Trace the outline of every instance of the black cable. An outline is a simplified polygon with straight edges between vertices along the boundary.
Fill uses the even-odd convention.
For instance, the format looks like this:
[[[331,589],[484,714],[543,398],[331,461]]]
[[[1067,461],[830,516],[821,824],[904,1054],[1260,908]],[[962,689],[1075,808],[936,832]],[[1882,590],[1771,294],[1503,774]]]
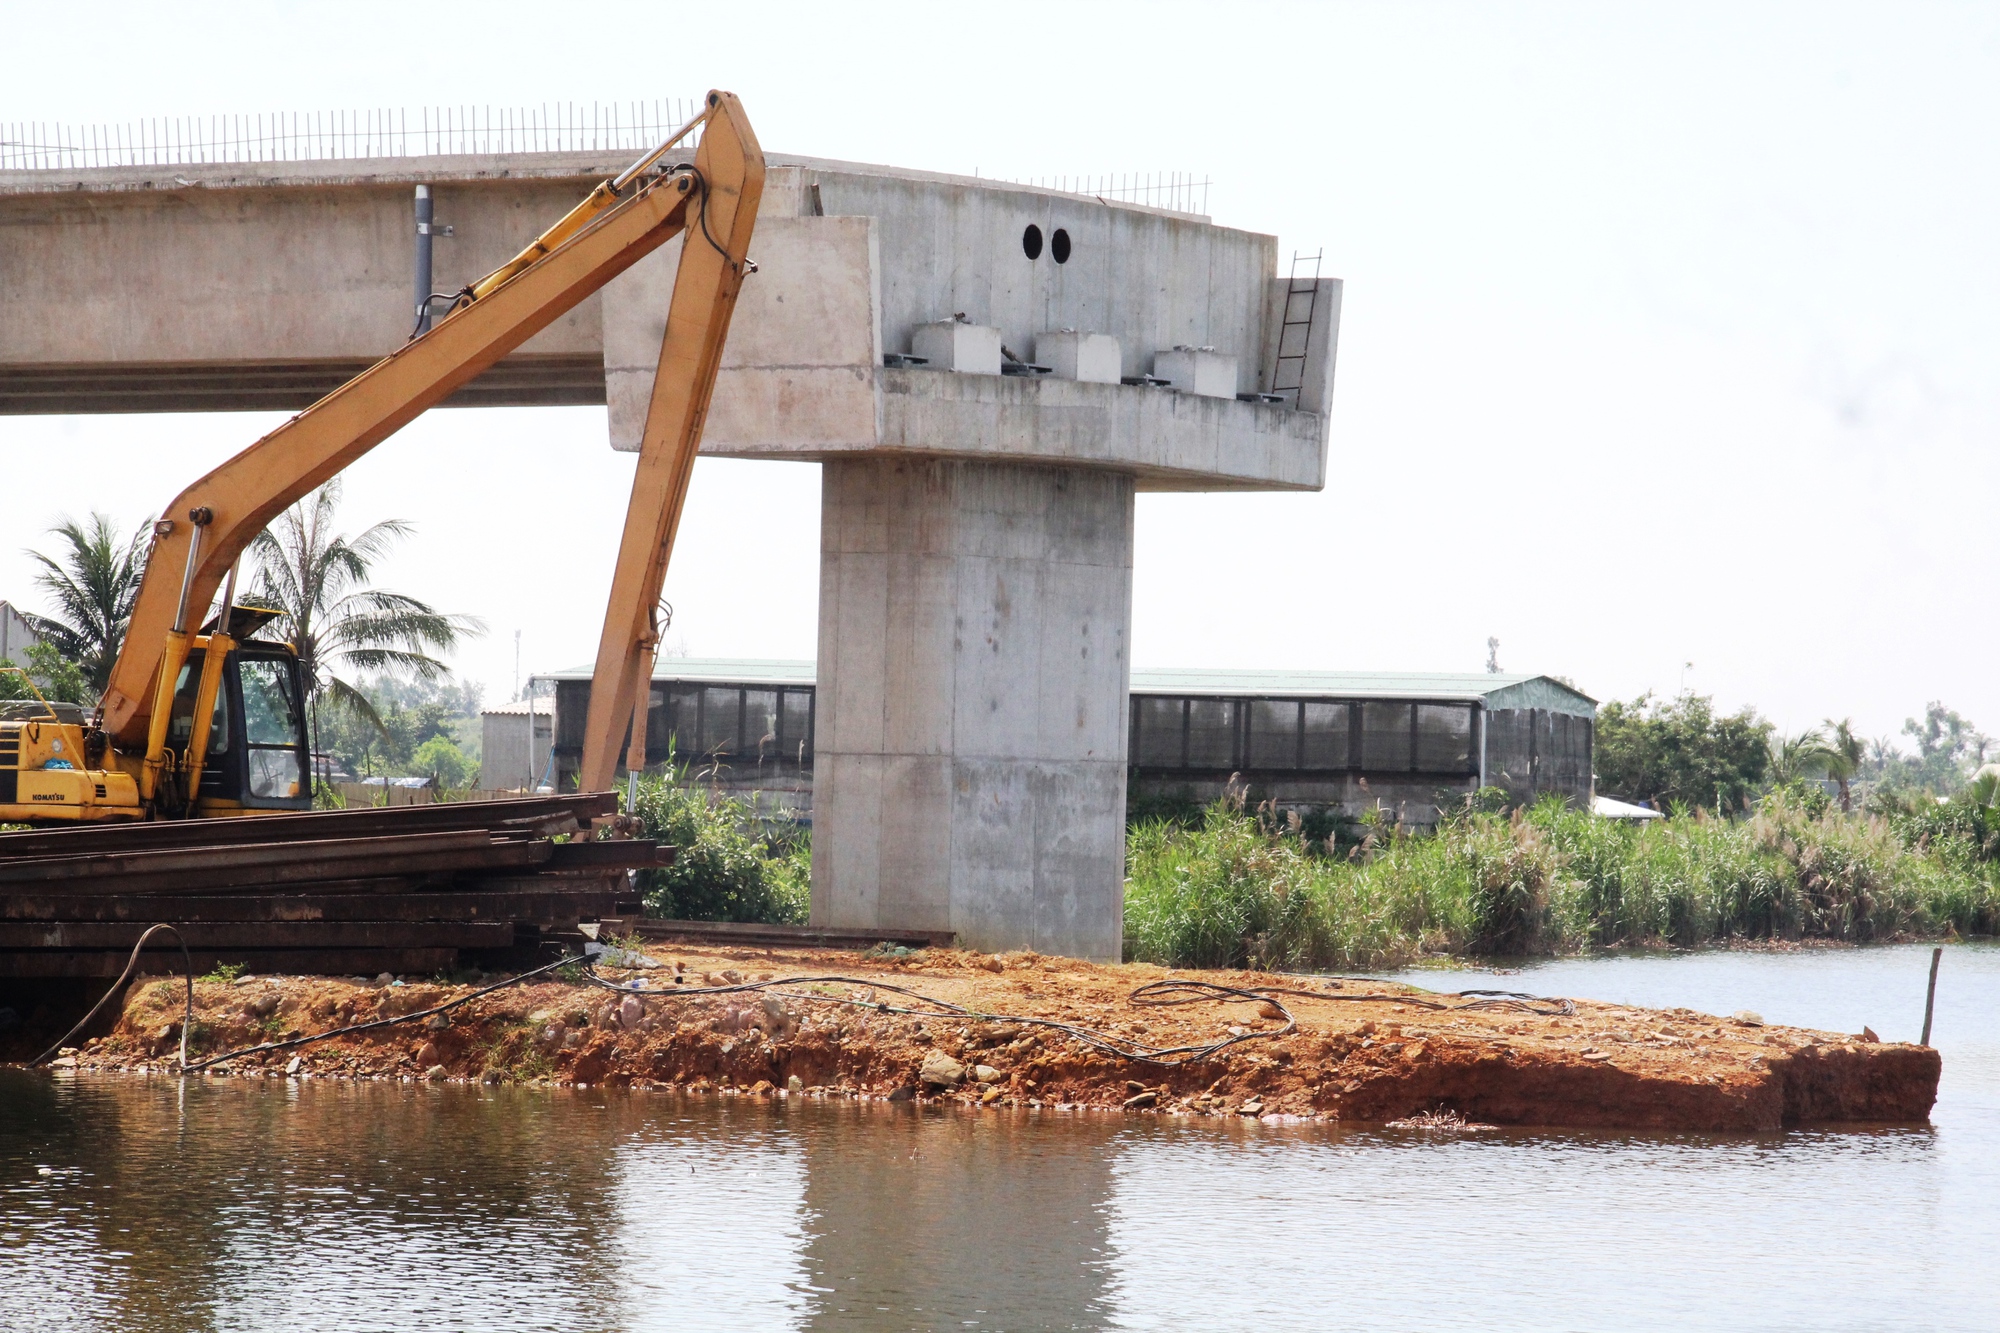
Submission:
[[[1294,1029],[1297,1022],[1282,1004],[1268,1000],[1284,1014],[1285,1026],[1273,1031],[1247,1031],[1201,1045],[1159,1047],[1053,1019],[982,1012],[875,979],[834,974],[785,978],[715,987],[680,987],[664,990],[617,983],[597,976],[592,966],[584,971],[588,983],[622,994],[692,997],[757,991],[770,992],[789,998],[923,1018],[965,1018],[977,1021],[1056,1030],[1092,1048],[1134,1062],[1171,1067],[1198,1061],[1240,1042],[1284,1036]],[[853,985],[902,995],[936,1008],[923,1009],[779,988],[832,983]],[[1188,987],[1206,987],[1217,993],[1165,1003],[1193,1002],[1193,998],[1235,998],[1268,1001],[1262,993],[1190,981]],[[1163,1003],[1143,997],[1154,988],[1177,984],[1168,980],[1137,989],[1132,996],[1134,1004]]]
[[[29,1067],[36,1067],[55,1057],[72,1038],[85,1029],[110,1000],[119,993],[131,976],[143,949],[154,934],[162,930],[173,934],[183,953],[186,988],[186,1010],[187,1020],[183,1022],[181,1034],[180,1063],[185,1066],[188,1031],[193,1009],[193,982],[191,960],[184,938],[173,924],[160,923],[149,926],[138,939],[123,971],[89,1012],[49,1049],[29,1063]]]
[[[446,300],[451,303],[447,311],[447,315],[460,308],[462,304],[469,305],[473,299],[473,287],[469,285],[455,293],[433,292],[424,299],[406,342],[413,341],[422,333],[427,331],[423,326],[431,305],[439,300]]]
[[[713,237],[707,222],[708,184],[699,169],[692,164],[677,164],[672,170],[686,170],[697,183],[700,193],[697,220],[701,233],[710,245],[740,277],[746,270],[756,272],[756,265],[746,258],[739,261]]]
[[[1242,988],[1189,978],[1169,978],[1136,988],[1128,999],[1135,1005],[1164,1007],[1191,1003],[1240,1001],[1266,1003],[1277,1009],[1285,1024],[1276,1030],[1242,1032],[1199,1046],[1157,1047],[1056,1020],[1026,1016],[985,1013],[877,980],[835,974],[785,978],[720,986],[655,988],[611,981],[596,975],[594,962],[583,969],[585,982],[621,994],[692,997],[748,992],[768,992],[796,999],[927,1018],[968,1018],[977,1021],[1038,1027],[1059,1031],[1091,1047],[1136,1062],[1172,1067],[1202,1060],[1238,1043],[1286,1036],[1297,1028],[1297,1019],[1275,996],[1288,995],[1316,999],[1402,1003],[1439,1011],[1511,1009],[1548,1016],[1574,1015],[1574,1002],[1513,992],[1465,991],[1456,995],[1499,997],[1458,1004],[1418,996],[1386,994],[1341,994],[1328,991],[1278,987]],[[830,983],[854,985],[903,995],[937,1008],[927,1010],[779,988]]]
[[[685,171],[695,182],[700,192],[698,208],[698,223],[703,236],[728,264],[740,274],[746,269],[756,272],[756,265],[747,259],[738,261],[716,241],[709,230],[706,219],[708,188],[704,177],[692,163],[679,163],[659,170],[652,180],[642,185],[639,193],[650,191],[675,173]],[[416,318],[406,342],[413,341],[425,331],[422,326],[431,303],[441,299],[450,299],[447,315],[472,303],[476,298],[473,285],[468,285],[455,293],[431,293],[423,302],[423,311]],[[589,221],[574,234],[563,242],[563,247],[599,226],[612,209],[608,208]],[[542,258],[556,252],[550,249]]]
[[[1332,1001],[1399,1003],[1437,1011],[1511,1011],[1551,1017],[1572,1017],[1576,1013],[1574,1001],[1564,998],[1545,997],[1519,992],[1475,989],[1449,993],[1438,998],[1426,998],[1425,994],[1405,995],[1382,993],[1335,993],[1331,990],[1275,987],[1265,989],[1266,993],[1285,994]],[[1470,999],[1465,1004],[1450,1004],[1449,998],[1488,997]],[[1368,978],[1344,978],[1343,980],[1373,981]]]

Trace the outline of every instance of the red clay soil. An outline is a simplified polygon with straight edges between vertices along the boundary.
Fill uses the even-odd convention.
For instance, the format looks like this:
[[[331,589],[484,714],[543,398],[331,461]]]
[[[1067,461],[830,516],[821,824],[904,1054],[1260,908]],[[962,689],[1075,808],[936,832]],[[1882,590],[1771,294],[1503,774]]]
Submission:
[[[243,1076],[389,1078],[681,1088],[700,1092],[940,1099],[978,1106],[1117,1109],[1187,1115],[1251,1115],[1380,1124],[1430,1112],[1496,1125],[1753,1132],[1803,1124],[1924,1122],[1935,1100],[1941,1059],[1929,1048],[1702,1015],[1577,1001],[1571,1018],[1488,1011],[1431,1011],[1410,1002],[1428,993],[1381,983],[1346,981],[1345,992],[1389,995],[1369,1002],[1281,996],[1298,1021],[1294,1032],[1239,1044],[1199,1062],[1167,1070],[1106,1055],[1058,1032],[996,1021],[924,1018],[758,993],[636,999],[551,978],[501,990],[447,1014],[230,1062],[219,1071]],[[1134,988],[1173,975],[1249,989],[1316,985],[1299,978],[1247,972],[1173,972],[1145,965],[1104,966],[1026,954],[990,955],[936,949],[894,964],[828,951],[651,946],[656,957],[684,966],[689,986],[833,973],[902,986],[988,1014],[1053,1018],[1161,1046],[1207,1043],[1237,1029],[1276,1033],[1283,1024],[1249,1001],[1156,1008],[1131,1003]],[[430,1007],[476,988],[417,981],[391,986],[337,978],[252,977],[198,983],[193,1060],[238,1047]],[[170,1070],[177,1048],[185,984],[156,978],[132,986],[114,1027],[57,1063],[81,1069]],[[869,998],[859,984],[822,983],[818,994]]]

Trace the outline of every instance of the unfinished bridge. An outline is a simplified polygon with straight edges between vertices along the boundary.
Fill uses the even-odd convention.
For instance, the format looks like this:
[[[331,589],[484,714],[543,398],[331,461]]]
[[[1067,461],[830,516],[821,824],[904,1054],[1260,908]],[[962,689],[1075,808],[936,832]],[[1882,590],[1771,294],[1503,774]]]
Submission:
[[[1275,237],[1214,225],[1181,179],[1065,189],[773,154],[751,255],[759,267],[737,305],[702,449],[716,456],[814,461],[823,465],[812,921],[821,926],[954,931],[970,945],[1115,959],[1121,951],[1134,495],[1141,490],[1318,490],[1324,483],[1341,288],[1312,264],[1282,263]],[[405,341],[421,287],[448,293],[487,273],[678,121],[675,107],[622,115],[376,116],[82,132],[13,127],[0,154],[0,414],[300,409]],[[610,447],[635,448],[659,351],[680,240],[640,263],[457,394],[454,405],[606,404]],[[626,497],[604,497],[609,521]]]

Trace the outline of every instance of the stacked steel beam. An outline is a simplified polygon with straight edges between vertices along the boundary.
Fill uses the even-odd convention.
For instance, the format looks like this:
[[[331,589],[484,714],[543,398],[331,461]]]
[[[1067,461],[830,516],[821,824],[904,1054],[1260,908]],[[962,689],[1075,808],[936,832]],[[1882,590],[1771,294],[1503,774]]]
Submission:
[[[0,977],[115,976],[144,928],[159,921],[175,924],[199,971],[227,962],[260,972],[367,974],[441,971],[462,965],[462,950],[489,961],[531,950],[539,937],[630,906],[626,870],[666,864],[672,851],[647,840],[592,838],[591,822],[616,811],[612,793],[0,833]],[[180,952],[157,935],[143,966],[148,971],[180,970]]]

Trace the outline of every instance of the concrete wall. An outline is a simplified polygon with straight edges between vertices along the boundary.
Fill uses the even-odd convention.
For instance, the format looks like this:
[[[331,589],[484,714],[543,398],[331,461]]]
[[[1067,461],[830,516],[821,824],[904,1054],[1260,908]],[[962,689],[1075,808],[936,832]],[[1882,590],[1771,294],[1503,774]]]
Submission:
[[[1026,359],[1037,332],[1070,328],[1120,337],[1126,375],[1149,373],[1154,352],[1181,344],[1209,346],[1240,357],[1239,391],[1258,389],[1267,283],[1276,269],[1276,240],[1271,236],[1215,226],[1206,219],[997,182],[842,163],[811,163],[802,167],[805,189],[827,216],[851,215],[875,218],[883,262],[882,325],[887,351],[908,351],[914,326],[964,313],[971,323],[999,326],[1005,343]],[[1068,232],[1073,248],[1067,263],[1056,263],[1046,242],[1059,229]],[[1037,225],[1046,241],[1040,258],[1029,260],[1022,245],[1027,226]]]
[[[1133,490],[1130,478],[1111,473],[933,460],[854,460],[824,468],[813,920],[834,925],[900,924],[957,931],[971,947],[1117,958],[1122,948],[1122,868]]]
[[[752,245],[758,270],[739,295],[702,444],[705,453],[742,456],[768,450],[792,457],[816,457],[821,451],[872,447],[880,436],[880,391],[876,376],[883,359],[877,290],[881,268],[872,219],[796,217],[786,212],[788,191],[768,188]],[[679,238],[637,263],[605,290],[604,359],[612,446],[637,450],[659,355],[681,244]],[[796,182],[796,173],[778,172],[778,186]]]

